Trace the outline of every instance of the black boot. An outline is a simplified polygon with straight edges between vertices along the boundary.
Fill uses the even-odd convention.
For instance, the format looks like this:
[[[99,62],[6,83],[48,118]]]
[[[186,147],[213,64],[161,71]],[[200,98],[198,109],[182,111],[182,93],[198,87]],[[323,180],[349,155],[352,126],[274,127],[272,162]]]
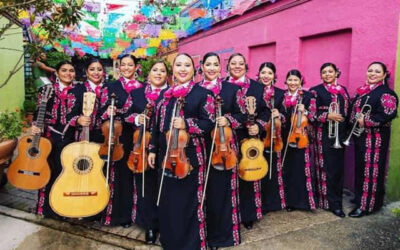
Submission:
[[[147,244],[155,244],[155,243],[157,239],[157,231],[155,230],[150,229],[146,230],[146,232],[145,239]]]
[[[251,222],[242,222],[242,223],[246,229],[250,230],[251,228],[252,230],[253,225],[253,221],[249,221]]]
[[[132,225],[131,224],[130,222],[126,223],[121,223],[120,225],[124,228],[128,228]]]
[[[345,216],[344,212],[340,209],[335,209],[331,211],[333,214],[339,217],[344,218]]]
[[[359,218],[364,216],[368,214],[366,211],[363,211],[359,208],[357,208],[355,209],[348,214],[349,217],[355,218]]]

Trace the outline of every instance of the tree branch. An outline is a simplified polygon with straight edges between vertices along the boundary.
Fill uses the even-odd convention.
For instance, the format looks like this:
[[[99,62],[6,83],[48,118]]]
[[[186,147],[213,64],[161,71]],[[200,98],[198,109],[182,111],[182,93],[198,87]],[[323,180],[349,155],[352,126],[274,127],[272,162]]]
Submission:
[[[24,66],[23,62],[22,65],[18,66],[23,58],[24,58],[24,53],[22,53],[18,61],[15,65],[14,68],[10,71],[8,76],[4,81],[4,82],[0,84],[0,89],[4,87],[9,81],[12,77],[14,75]]]
[[[6,5],[2,7],[0,7],[0,11],[6,10],[6,9],[19,7],[27,5],[32,4],[39,1],[40,0],[28,0],[30,1],[20,3],[16,3],[11,5]]]

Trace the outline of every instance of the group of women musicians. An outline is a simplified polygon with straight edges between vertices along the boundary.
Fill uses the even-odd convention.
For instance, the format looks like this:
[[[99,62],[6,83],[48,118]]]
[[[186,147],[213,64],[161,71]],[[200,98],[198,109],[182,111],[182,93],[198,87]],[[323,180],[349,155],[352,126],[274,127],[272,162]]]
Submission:
[[[134,223],[146,229],[146,242],[154,243],[159,232],[161,245],[166,249],[214,249],[240,244],[240,222],[248,229],[267,212],[285,209],[290,212],[295,209],[308,211],[319,208],[331,211],[337,216],[345,217],[342,208],[342,190],[343,186],[345,142],[355,122],[359,136],[353,136],[355,147],[355,209],[349,213],[349,217],[360,217],[378,210],[383,205],[385,173],[391,122],[397,115],[398,96],[387,85],[388,73],[385,65],[380,62],[373,62],[368,66],[365,83],[359,84],[354,98],[350,97],[345,87],[339,83],[340,70],[332,62],[321,65],[320,75],[323,82],[307,91],[303,90],[303,75],[296,69],[288,71],[285,81],[286,89],[276,87],[276,69],[274,63],[266,62],[260,65],[257,81],[249,78],[246,58],[238,52],[230,56],[227,67],[228,77],[224,79],[220,78],[221,64],[219,56],[214,53],[207,53],[201,62],[201,72],[203,79],[196,84],[193,79],[197,72],[192,58],[188,54],[182,53],[176,56],[172,66],[173,84],[169,85],[167,81],[169,74],[166,63],[162,60],[156,61],[151,67],[146,84],[136,80],[137,59],[129,54],[120,58],[120,77],[116,82],[103,83],[105,71],[100,59],[90,59],[86,67],[87,81],[82,84],[74,84],[75,72],[74,66],[69,62],[62,62],[56,67],[57,80],[53,83],[55,93],[47,104],[44,132],[34,125],[31,132],[42,133],[52,139],[53,150],[49,158],[52,170],[51,182],[39,192],[37,213],[44,216],[56,216],[49,205],[48,198],[50,187],[61,171],[60,152],[64,146],[79,139],[82,126],[90,126],[90,141],[102,142],[101,124],[113,114],[122,122],[123,128],[120,138],[125,153],[123,159],[113,163],[110,169],[110,200],[100,219],[106,225],[120,225],[127,228]],[[265,127],[271,118],[281,121],[281,127],[277,130],[284,143],[283,150],[273,153],[273,159],[269,163],[271,174],[258,181],[244,181],[240,179],[237,166],[228,170],[222,166],[211,167],[206,183],[208,161],[212,143],[213,127],[229,127],[234,132],[229,145],[238,156],[242,140],[253,135],[262,138],[266,135]],[[133,147],[132,134],[145,122],[151,133],[148,161],[150,167],[145,173],[144,197],[142,193],[142,174],[135,174],[127,166],[127,161]],[[164,156],[169,149],[169,130],[186,132],[186,173],[178,175],[173,167],[164,171]],[[291,115],[300,112],[308,123],[304,128],[309,141],[302,147],[287,146],[287,139],[294,125]],[[89,117],[82,115],[83,94],[88,91],[96,93],[97,99],[93,114]],[[249,96],[256,97],[256,115],[254,124],[249,123],[244,99]],[[112,93],[117,97],[114,109],[109,105]],[[221,101],[221,112],[216,112],[216,98]],[[149,103],[151,112],[143,113]],[[331,130],[336,130],[336,137],[330,136]],[[338,140],[340,148],[334,147]],[[266,158],[270,159],[267,147]],[[202,202],[205,193],[204,207]]]

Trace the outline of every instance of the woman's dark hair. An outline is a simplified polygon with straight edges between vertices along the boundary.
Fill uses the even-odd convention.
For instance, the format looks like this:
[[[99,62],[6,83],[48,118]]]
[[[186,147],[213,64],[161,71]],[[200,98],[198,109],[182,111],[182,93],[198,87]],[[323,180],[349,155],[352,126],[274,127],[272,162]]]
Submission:
[[[327,67],[332,67],[337,74],[337,78],[339,78],[341,74],[341,72],[339,68],[337,68],[337,67],[334,63],[328,62],[326,63],[324,63],[320,68],[320,72],[321,74],[323,70]]]
[[[153,67],[157,64],[163,64],[165,66],[167,74],[167,77],[170,73],[168,67],[168,66],[165,60],[161,59],[158,59],[156,60],[151,64],[149,72],[151,71]]]
[[[63,65],[67,65],[67,64],[71,65],[75,70],[74,64],[73,66],[72,62],[68,61],[63,61],[59,62],[56,66],[56,71],[60,71],[59,70]]]
[[[137,65],[139,60],[134,56],[130,54],[126,54],[122,55],[119,59],[120,63],[121,62],[123,58],[131,58],[133,61],[135,65]]]
[[[176,58],[182,55],[189,57],[192,63],[192,65],[194,72],[194,77],[196,74],[196,69],[195,67],[193,58],[187,53],[180,53],[174,58],[173,62],[173,66],[175,64]]]
[[[102,67],[104,71],[104,66],[100,59],[95,57],[94,57],[90,58],[90,59],[86,61],[85,66],[85,68],[86,72],[92,63],[96,63],[96,62],[100,64]]]
[[[296,69],[293,69],[289,71],[286,76],[286,80],[285,83],[289,77],[292,76],[296,76],[300,79],[301,83],[301,87],[303,84],[303,77],[300,71]]]
[[[204,64],[207,60],[209,58],[214,56],[217,57],[219,64],[220,62],[220,58],[218,54],[214,52],[210,52],[206,53],[203,57],[203,58],[200,62],[201,65],[205,65]],[[203,68],[199,67],[198,71],[201,75],[203,73],[202,69]]]
[[[384,81],[386,84],[389,81],[390,77],[390,73],[387,69],[387,66],[382,62],[377,61],[370,63],[368,67],[368,69],[371,65],[376,64],[380,65],[382,68],[384,74],[386,74],[386,78],[385,76]]]

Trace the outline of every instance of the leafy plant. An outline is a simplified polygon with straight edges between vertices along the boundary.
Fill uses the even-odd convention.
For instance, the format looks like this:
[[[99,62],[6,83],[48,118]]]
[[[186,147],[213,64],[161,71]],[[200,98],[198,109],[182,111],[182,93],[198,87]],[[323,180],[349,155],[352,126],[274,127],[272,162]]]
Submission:
[[[46,53],[47,58],[46,63],[47,61],[48,66],[55,68],[57,65],[59,63],[63,61],[70,61],[71,59],[71,57],[66,54],[62,52],[58,52],[56,51],[54,52],[50,52]]]
[[[7,140],[14,139],[18,137],[22,132],[22,130],[23,126],[20,112],[18,109],[15,111],[8,111],[0,112],[0,142]]]
[[[400,208],[394,208],[393,207],[392,212],[396,217],[400,218]],[[400,240],[400,235],[398,239]],[[400,228],[399,231],[400,233]]]
[[[35,111],[36,109],[36,101],[31,99],[26,99],[24,102],[24,112],[26,113],[30,112],[31,113]]]

